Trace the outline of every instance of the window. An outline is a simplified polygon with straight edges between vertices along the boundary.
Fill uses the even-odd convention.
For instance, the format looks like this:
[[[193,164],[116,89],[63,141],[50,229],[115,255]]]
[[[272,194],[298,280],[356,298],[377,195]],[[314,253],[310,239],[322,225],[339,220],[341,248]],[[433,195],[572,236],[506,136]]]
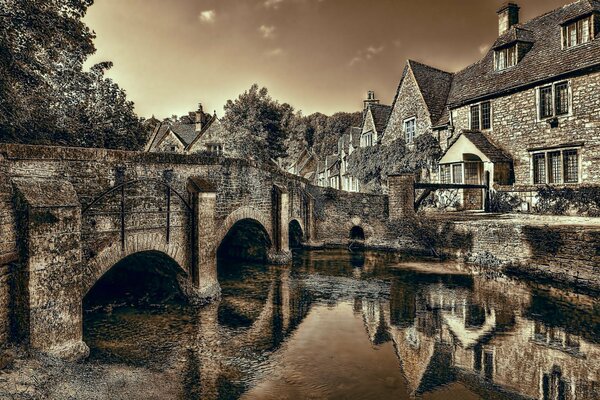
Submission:
[[[442,165],[440,165],[440,182],[446,184],[452,183],[451,182],[451,176],[450,165],[446,164]]]
[[[546,87],[540,88],[540,118],[547,118],[553,116],[552,107],[552,86],[548,86]]]
[[[481,103],[481,125],[482,129],[486,130],[491,128],[491,107],[490,102],[483,102],[485,103]]]
[[[578,154],[577,150],[564,150],[563,153],[563,161],[564,175],[565,183],[578,183]]]
[[[465,170],[465,183],[468,184],[478,184],[480,183],[479,174],[479,163],[477,162],[467,162],[464,164]]]
[[[480,128],[480,115],[479,111],[480,107],[479,105],[474,105],[476,106],[471,106],[471,129],[474,130],[479,130]]]
[[[562,169],[561,162],[561,155],[560,151],[555,151],[557,152],[552,152],[548,153],[548,183],[561,183],[561,173]]]
[[[486,130],[491,129],[491,103],[488,101],[475,105],[471,106],[470,113],[470,122],[471,130]]]
[[[457,184],[461,184],[463,183],[462,174],[462,164],[453,164],[452,167],[453,179],[453,183]]]
[[[495,52],[496,66],[496,70],[500,71],[505,69],[516,65],[518,61],[517,58],[517,49],[516,44],[507,48],[502,49]]]
[[[411,143],[414,141],[416,120],[415,118],[412,118],[405,121],[404,120],[404,125],[405,137],[406,143]]]
[[[533,178],[534,184],[546,183],[545,155],[545,153],[533,154],[533,169],[534,174]]]
[[[567,149],[565,150],[552,150],[536,152],[532,155],[533,167],[533,184],[550,184],[579,183],[579,155],[577,149]]]
[[[569,82],[561,82],[551,85],[549,85],[539,88],[539,118],[542,119],[550,118],[556,116],[561,116],[569,114]]]
[[[593,32],[592,15],[576,21],[562,27],[563,48],[567,48],[575,46],[589,42],[593,37]]]
[[[568,98],[568,84],[565,82],[555,85],[555,115],[563,115],[568,114],[569,109]]]

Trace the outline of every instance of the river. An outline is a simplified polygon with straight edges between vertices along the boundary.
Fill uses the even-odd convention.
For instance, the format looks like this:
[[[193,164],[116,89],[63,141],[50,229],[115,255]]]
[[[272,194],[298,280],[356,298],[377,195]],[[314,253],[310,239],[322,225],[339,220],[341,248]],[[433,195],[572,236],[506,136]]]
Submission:
[[[88,364],[147,371],[147,378],[164,380],[164,393],[154,385],[139,384],[144,375],[135,375],[139,385],[138,398],[267,399],[400,399],[408,398],[441,399],[533,398],[538,399],[600,399],[600,308],[594,298],[546,286],[512,280],[502,276],[487,276],[455,263],[403,259],[384,253],[329,250],[298,252],[291,267],[228,262],[220,265],[221,301],[196,309],[177,304],[116,308],[85,313],[85,340],[92,350]]]

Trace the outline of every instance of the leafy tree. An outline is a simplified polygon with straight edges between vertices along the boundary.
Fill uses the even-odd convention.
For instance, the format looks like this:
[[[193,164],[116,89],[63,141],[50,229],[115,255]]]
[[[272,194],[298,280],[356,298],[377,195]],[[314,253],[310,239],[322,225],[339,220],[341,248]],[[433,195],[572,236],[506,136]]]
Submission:
[[[318,156],[323,159],[328,155],[336,152],[338,140],[344,133],[348,133],[351,127],[361,125],[362,114],[359,112],[354,113],[338,112],[331,116],[327,116],[320,113],[316,113],[308,116],[308,120],[309,128],[307,132],[307,142],[312,143],[313,149]]]
[[[88,7],[93,4],[93,0],[0,0],[0,85],[0,141],[83,146],[101,146],[130,149],[138,149],[146,138],[139,119],[133,111],[133,104],[126,100],[125,92],[114,83],[103,76],[105,70],[111,67],[111,63],[102,63],[87,71],[83,70],[84,61],[96,51],[93,44],[94,34],[82,21]]]
[[[402,167],[408,151],[406,144],[403,138],[399,138],[384,146],[372,146],[360,148],[354,151],[348,158],[348,169],[350,173],[364,184],[370,185],[374,191],[379,191],[380,187],[385,184],[388,175],[392,173],[404,171]]]
[[[414,173],[420,177],[425,174],[425,179],[429,179],[431,170],[437,165],[437,161],[441,155],[441,149],[437,140],[429,133],[424,133],[416,138],[411,149],[407,146],[403,138],[399,138],[384,146],[375,146],[360,148],[351,154],[348,159],[348,169],[351,174],[374,191],[380,191],[387,181],[387,176],[393,173]]]
[[[287,156],[285,142],[289,132],[290,122],[294,117],[294,109],[288,104],[281,104],[270,97],[266,88],[259,88],[257,84],[253,84],[249,90],[241,94],[235,101],[229,100],[225,106],[225,114],[222,121],[224,126],[231,134],[231,145],[238,156],[265,162]]]

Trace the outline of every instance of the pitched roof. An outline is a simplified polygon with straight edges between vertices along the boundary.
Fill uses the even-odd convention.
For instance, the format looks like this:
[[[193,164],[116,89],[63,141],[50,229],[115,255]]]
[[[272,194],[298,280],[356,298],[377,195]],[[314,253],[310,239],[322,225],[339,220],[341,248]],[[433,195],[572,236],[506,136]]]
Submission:
[[[531,48],[515,66],[501,71],[496,71],[494,67],[494,50],[490,49],[484,58],[461,71],[455,74],[448,99],[448,104],[455,107],[482,98],[496,94],[515,90],[521,87],[552,79],[558,76],[593,67],[600,67],[600,40],[596,39],[582,45],[562,50],[561,35],[561,24],[593,12],[600,12],[600,0],[580,0],[549,12],[517,26],[510,30],[499,38],[500,43],[511,38],[527,39],[533,42]]]
[[[450,144],[440,158],[441,161],[445,156],[462,135],[467,139],[492,162],[495,163],[510,162],[511,158],[500,149],[493,144],[489,140],[482,132],[478,131],[462,130]]]
[[[491,49],[497,49],[515,43],[515,42],[532,43],[534,42],[533,32],[529,29],[525,29],[519,24],[514,25],[501,35],[498,38],[493,45]]]
[[[382,134],[385,130],[391,113],[392,107],[388,105],[376,104],[370,104],[369,107],[372,115],[376,130],[377,130],[378,134]]]
[[[198,133],[195,128],[196,128],[195,124],[185,123],[175,123],[170,126],[171,131],[175,134],[181,139],[185,146],[189,145],[198,135]]]
[[[435,124],[443,113],[451,86],[453,74],[409,59],[408,64],[412,71],[426,104],[430,114],[432,124]]]

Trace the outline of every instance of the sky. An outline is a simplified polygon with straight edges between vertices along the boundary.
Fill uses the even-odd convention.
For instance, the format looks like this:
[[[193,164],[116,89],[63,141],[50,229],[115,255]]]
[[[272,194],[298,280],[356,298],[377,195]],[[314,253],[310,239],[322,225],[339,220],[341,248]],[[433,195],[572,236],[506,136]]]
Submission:
[[[200,101],[206,111],[223,115],[223,107],[228,99],[234,99],[254,83],[267,87],[273,98],[290,104],[307,115],[316,112],[331,114],[338,111],[359,111],[367,91],[373,89],[383,104],[391,104],[406,60],[411,59],[451,72],[457,71],[476,61],[487,51],[498,35],[497,12],[503,0],[150,0],[95,0],[84,20],[97,36],[95,43],[97,51],[88,61],[88,65],[103,61],[113,61],[114,65],[107,75],[125,89],[140,116],[162,118],[173,115],[181,115],[196,109]],[[516,0],[521,8],[520,19],[522,23],[571,1],[562,0]]]

